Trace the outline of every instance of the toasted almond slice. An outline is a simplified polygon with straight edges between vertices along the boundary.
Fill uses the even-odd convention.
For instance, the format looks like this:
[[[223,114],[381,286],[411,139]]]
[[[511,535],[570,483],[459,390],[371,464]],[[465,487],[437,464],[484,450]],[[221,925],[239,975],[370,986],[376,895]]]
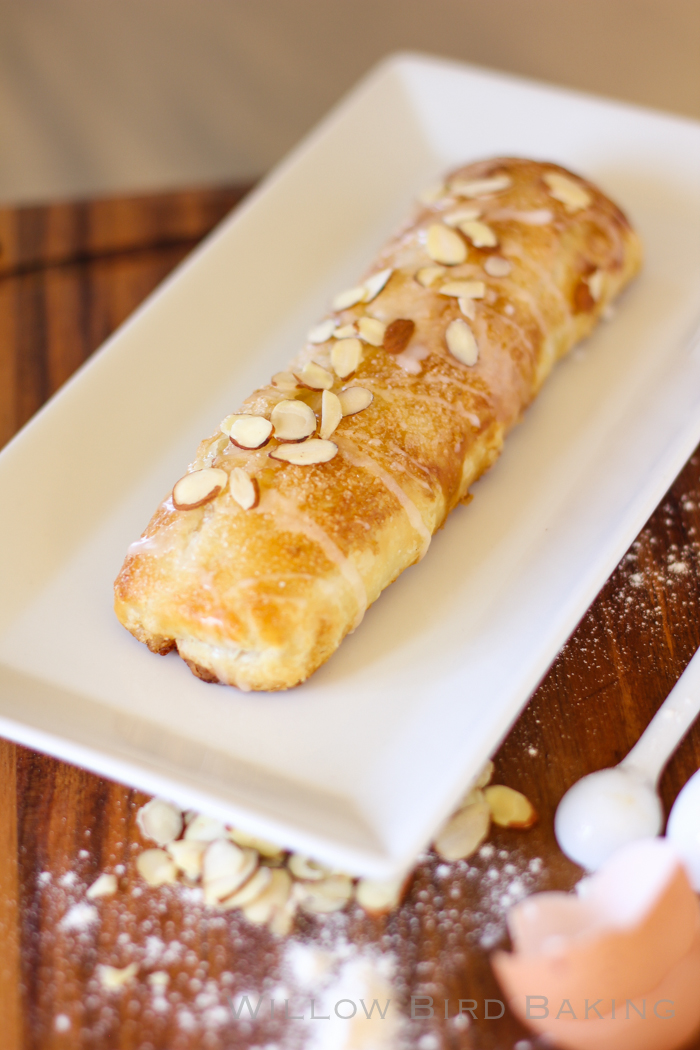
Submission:
[[[473,785],[465,794],[456,808],[455,813],[458,811],[476,803],[481,803],[485,802],[485,798],[483,790],[477,786]]]
[[[372,275],[364,282],[365,294],[363,301],[366,303],[372,302],[384,288],[389,280],[393,272],[392,268],[387,268]]]
[[[453,211],[443,217],[443,222],[447,225],[453,227],[458,227],[461,223],[479,219],[481,215],[481,208],[477,207],[468,207]]]
[[[441,857],[450,862],[469,857],[475,852],[487,837],[491,819],[490,808],[484,799],[458,810],[447,822],[436,837],[433,844],[436,851]]]
[[[366,289],[365,285],[360,285],[347,289],[336,295],[332,302],[333,308],[338,311],[344,310],[349,308],[364,300],[366,293]]]
[[[115,894],[118,888],[117,879],[114,874],[106,873],[102,873],[89,887],[86,892],[87,899],[91,900]]]
[[[461,313],[470,320],[474,320],[476,316],[475,300],[470,298],[459,298],[458,303]]]
[[[276,844],[268,840],[247,833],[237,828],[229,828],[227,833],[229,838],[239,846],[255,849],[258,853],[267,858],[281,858],[284,854],[284,850]]]
[[[383,345],[384,350],[393,355],[398,355],[405,349],[413,335],[415,330],[415,323],[412,319],[398,318],[389,324],[386,329]]]
[[[446,190],[444,182],[440,181],[429,186],[418,195],[418,200],[425,205],[429,205],[434,203],[438,200],[445,194]]]
[[[138,972],[138,965],[135,961],[122,968],[117,968],[103,964],[99,964],[97,968],[98,979],[102,988],[109,991],[114,990],[118,990],[135,977]]]
[[[360,340],[356,338],[346,338],[334,343],[331,350],[331,364],[337,376],[342,379],[346,378],[356,370],[362,359],[362,346]]]
[[[202,876],[204,891],[204,903],[213,904],[231,895],[246,881],[257,867],[259,859],[257,851],[239,848],[226,837],[212,841],[207,847],[203,857]]]
[[[558,172],[548,172],[543,175],[543,180],[547,186],[550,196],[564,204],[566,212],[572,214],[589,206],[592,200],[591,196],[587,190],[578,182],[565,175]]]
[[[195,881],[201,876],[202,872],[204,854],[208,846],[206,842],[184,839],[169,843],[167,850],[179,870],[188,878]]]
[[[294,884],[293,894],[303,911],[309,914],[326,914],[342,910],[351,898],[353,889],[352,881],[348,875],[336,874],[315,882],[298,882]]]
[[[465,365],[473,366],[478,359],[478,346],[472,331],[465,321],[457,319],[450,323],[446,331],[446,341],[448,349],[453,356]]]
[[[416,274],[416,279],[422,286],[427,288],[431,286],[447,272],[443,266],[433,266],[431,267],[422,267]]]
[[[267,889],[270,884],[273,870],[268,867],[260,866],[252,875],[233,895],[222,901],[222,907],[226,910],[241,908],[253,902]]]
[[[322,397],[322,407],[321,424],[319,432],[321,439],[327,440],[333,433],[343,417],[343,412],[341,403],[337,395],[330,391],[324,391]]]
[[[538,818],[536,811],[527,797],[518,791],[503,785],[493,785],[486,788],[484,792],[494,823],[503,827],[526,829],[534,825]]]
[[[507,276],[512,271],[512,265],[509,260],[501,256],[495,255],[488,257],[484,263],[484,271],[491,276],[499,278]]]
[[[478,198],[502,192],[511,186],[512,180],[507,174],[502,173],[488,178],[468,180],[459,178],[453,179],[450,183],[450,191],[457,196],[469,198]]]
[[[154,971],[147,978],[148,984],[155,989],[156,995],[160,994],[162,995],[170,982],[170,975],[164,971]]]
[[[257,479],[250,477],[242,467],[235,467],[229,477],[229,487],[230,495],[243,510],[253,509],[259,502],[260,494]]]
[[[303,442],[291,444],[281,444],[268,454],[271,458],[301,466],[308,466],[327,462],[333,459],[338,451],[338,446],[331,441],[317,438],[311,438]]]
[[[599,269],[590,275],[588,279],[588,284],[592,298],[596,303],[600,300],[603,290],[605,278],[605,272]]]
[[[296,879],[306,881],[318,881],[329,876],[331,873],[328,868],[311,858],[297,853],[292,853],[287,862],[289,870]]]
[[[369,914],[375,916],[387,913],[397,907],[400,902],[402,891],[407,882],[406,876],[402,876],[396,879],[384,881],[368,879],[360,879],[355,889],[356,899],[363,909]]]
[[[297,908],[296,902],[290,898],[284,906],[274,909],[268,923],[268,928],[271,933],[282,938],[288,936],[293,927]]]
[[[441,223],[434,223],[428,229],[426,247],[427,253],[434,261],[447,265],[455,265],[464,262],[467,257],[467,247],[463,239],[453,230]]]
[[[353,415],[367,408],[371,403],[374,396],[371,391],[359,386],[355,386],[342,391],[338,396],[341,406],[343,417]]]
[[[271,920],[277,910],[284,908],[289,899],[292,887],[292,880],[289,872],[282,868],[277,869],[271,869],[271,875],[267,887],[250,904],[243,906],[243,912],[246,918],[253,923],[262,925]]]
[[[307,341],[313,344],[320,344],[325,342],[331,338],[336,328],[336,323],[334,319],[328,318],[310,329],[307,335]]]
[[[439,292],[442,295],[470,299],[480,299],[484,297],[485,291],[485,284],[481,281],[453,281],[445,284],[440,287]]]
[[[475,782],[475,786],[482,789],[488,785],[493,777],[494,769],[494,764],[492,760],[488,760],[480,772]]]
[[[476,248],[486,247],[495,247],[498,243],[498,239],[494,231],[486,224],[477,220],[463,222],[459,228],[470,240]]]
[[[299,373],[295,373],[296,377],[300,384],[314,390],[320,390],[332,388],[334,380],[332,374],[316,362],[310,361],[301,369]]]
[[[278,372],[272,376],[271,382],[273,386],[284,391],[298,389],[298,384],[296,378],[291,372]]]
[[[358,332],[357,328],[354,323],[353,323],[337,328],[334,333],[334,338],[342,340],[357,336]]]
[[[381,321],[371,317],[365,316],[360,319],[358,325],[360,338],[365,342],[374,346],[381,346],[383,342],[386,329],[386,325]]]
[[[177,881],[177,870],[174,862],[167,852],[161,849],[148,849],[139,854],[136,861],[136,869],[149,886],[157,887]]]
[[[314,433],[316,426],[316,417],[312,409],[304,401],[282,400],[272,409],[271,419],[274,429],[274,436],[281,441],[302,441]]]
[[[164,799],[153,798],[139,809],[136,816],[136,822],[144,838],[154,840],[158,846],[164,846],[178,838],[182,831],[183,825],[183,818],[180,809]]]
[[[217,456],[227,448],[229,444],[229,440],[228,435],[222,433],[212,440],[207,450],[203,465],[208,467],[212,466]]]
[[[216,818],[210,817],[204,814],[195,814],[187,824],[184,836],[185,840],[191,840],[205,842],[210,842],[224,837],[226,833],[223,823]]]
[[[227,473],[219,468],[208,467],[198,470],[192,471],[181,478],[174,486],[172,492],[173,503],[176,509],[181,510],[191,509],[205,504],[221,493],[225,487],[228,479]]]
[[[239,419],[244,418],[243,414],[230,414],[222,420],[219,427],[220,431],[226,436],[230,436],[230,432],[232,427]]]
[[[233,444],[240,448],[248,450],[254,449],[264,446],[268,441],[271,435],[273,427],[270,421],[261,416],[249,415],[243,415],[234,422],[230,431],[230,439]]]

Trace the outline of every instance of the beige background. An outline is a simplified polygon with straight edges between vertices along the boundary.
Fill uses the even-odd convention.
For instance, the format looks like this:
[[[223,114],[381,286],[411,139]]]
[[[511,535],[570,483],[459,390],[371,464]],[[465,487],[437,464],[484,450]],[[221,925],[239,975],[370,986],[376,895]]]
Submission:
[[[260,174],[273,165],[374,62],[397,48],[423,50],[700,117],[700,0],[0,0],[0,199],[7,202],[98,194],[237,179]]]

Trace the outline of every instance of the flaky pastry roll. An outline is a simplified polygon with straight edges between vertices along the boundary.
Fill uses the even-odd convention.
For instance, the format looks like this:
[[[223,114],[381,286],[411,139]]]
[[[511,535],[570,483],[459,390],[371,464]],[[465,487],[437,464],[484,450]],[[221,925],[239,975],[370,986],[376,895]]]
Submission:
[[[176,649],[197,676],[250,690],[280,690],[299,684],[328,659],[387,585],[425,554],[432,536],[472,484],[498,457],[506,433],[518,421],[558,358],[593,329],[605,308],[640,268],[641,244],[620,209],[589,182],[551,163],[501,157],[459,168],[422,200],[412,218],[385,247],[361,283],[335,297],[332,314],[309,333],[308,343],[286,370],[253,394],[199,448],[194,461],[129,551],[115,585],[115,609],[125,628],[157,654]]]

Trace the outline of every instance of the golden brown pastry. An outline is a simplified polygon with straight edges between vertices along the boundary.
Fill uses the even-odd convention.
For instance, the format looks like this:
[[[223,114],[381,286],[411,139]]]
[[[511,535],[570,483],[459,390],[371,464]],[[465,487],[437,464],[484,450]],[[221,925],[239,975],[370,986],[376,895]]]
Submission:
[[[387,585],[425,554],[432,535],[499,453],[505,436],[534,397],[556,360],[593,329],[604,308],[640,268],[641,244],[620,209],[590,183],[553,164],[502,157],[455,170],[381,252],[362,284],[335,297],[333,314],[309,334],[309,342],[286,371],[250,396],[211,438],[204,439],[189,470],[158,509],[141,538],[131,546],[115,586],[117,616],[129,631],[156,653],[176,649],[198,677],[256,690],[282,690],[303,681],[327,659]]]

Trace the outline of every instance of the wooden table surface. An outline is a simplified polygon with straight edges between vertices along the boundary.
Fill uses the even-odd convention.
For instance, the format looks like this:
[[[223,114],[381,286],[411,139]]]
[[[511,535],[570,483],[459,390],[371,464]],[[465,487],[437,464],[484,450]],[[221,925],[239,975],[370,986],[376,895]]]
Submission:
[[[302,917],[287,941],[248,924],[237,913],[215,914],[175,889],[145,889],[134,869],[134,857],[144,845],[134,819],[143,794],[0,739],[0,1050],[183,1050],[306,1045],[309,1030],[296,1020],[265,1019],[247,1026],[220,1009],[232,994],[260,990],[283,975],[291,944],[323,941],[325,924]],[[483,1019],[483,1000],[501,997],[487,961],[491,945],[503,942],[503,898],[516,879],[529,890],[571,887],[581,874],[555,847],[552,815],[565,789],[586,772],[616,763],[631,748],[699,645],[700,457],[695,454],[592,606],[495,757],[496,780],[524,791],[542,816],[532,831],[494,830],[485,854],[448,870],[430,855],[419,862],[404,905],[391,916],[375,920],[352,911],[335,933],[358,950],[392,959],[394,997],[406,1014],[411,995],[431,995],[439,1006],[431,1020],[407,1021],[397,1042],[430,1050],[446,1047],[511,1049],[527,1035],[513,1018]],[[0,211],[0,445],[7,441],[247,190],[235,186],[135,198]],[[667,812],[682,785],[700,764],[700,728],[693,729],[665,771],[660,787]],[[60,923],[68,908],[83,901],[85,888],[103,870],[120,874],[118,894],[100,903],[99,922]],[[139,976],[119,992],[106,993],[95,978],[98,964],[120,966],[137,959]],[[145,978],[150,968],[170,973],[169,998],[156,1001]],[[466,1024],[453,1021],[458,998],[477,1000],[477,1019]],[[448,999],[449,1020],[443,1018],[442,1000]]]

